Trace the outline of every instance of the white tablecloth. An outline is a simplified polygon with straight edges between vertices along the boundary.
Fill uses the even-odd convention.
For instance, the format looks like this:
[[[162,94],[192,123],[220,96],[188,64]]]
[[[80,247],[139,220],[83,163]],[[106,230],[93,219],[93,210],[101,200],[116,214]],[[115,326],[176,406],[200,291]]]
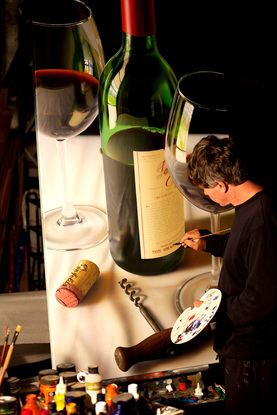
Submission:
[[[169,273],[158,276],[147,277],[131,274],[118,267],[113,261],[109,252],[108,238],[102,244],[86,250],[65,252],[45,249],[45,260],[48,308],[52,362],[53,366],[65,362],[75,362],[77,369],[84,369],[93,364],[98,364],[100,372],[105,379],[205,365],[215,362],[215,354],[212,348],[212,340],[197,350],[192,350],[182,356],[146,362],[135,365],[127,372],[121,372],[114,359],[114,350],[119,346],[133,346],[154,332],[117,282],[126,277],[133,284],[144,304],[164,329],[173,326],[178,316],[174,303],[174,297],[177,287],[186,279],[211,269],[211,258],[209,254],[188,250],[185,259],[179,268]],[[68,140],[68,154],[70,170],[70,180],[74,204],[92,204],[106,210],[102,160],[99,150],[101,145],[99,136],[81,136]],[[38,152],[42,213],[62,205],[61,181],[57,164],[56,140],[39,137]],[[97,264],[101,272],[98,279],[82,302],[75,308],[65,308],[55,300],[55,291],[80,259],[89,259]],[[209,227],[209,214],[193,206],[185,200],[186,228]],[[232,212],[222,215],[222,227],[229,226],[233,218]]]

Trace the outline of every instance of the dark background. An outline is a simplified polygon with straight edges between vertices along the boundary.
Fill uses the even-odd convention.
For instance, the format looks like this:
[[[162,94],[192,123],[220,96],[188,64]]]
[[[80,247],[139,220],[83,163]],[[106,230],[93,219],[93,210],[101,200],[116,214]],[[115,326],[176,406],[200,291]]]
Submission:
[[[158,48],[174,71],[178,79],[185,74],[196,71],[219,71],[236,80],[232,93],[232,133],[243,146],[243,151],[251,165],[255,178],[261,179],[275,192],[275,185],[276,112],[276,10],[266,2],[224,1],[218,2],[212,1],[200,2],[196,0],[154,0]],[[32,160],[36,158],[36,140],[34,126],[32,67],[32,43],[30,18],[34,4],[41,5],[51,0],[0,0],[0,74],[1,88],[7,88],[9,92],[6,107],[1,108],[0,121],[3,110],[12,110],[14,114],[13,123],[8,133],[8,149],[18,146],[17,155],[13,165],[13,177],[10,186],[11,196],[7,195],[7,210],[0,205],[0,243],[4,243],[5,249],[2,255],[0,245],[0,293],[4,289],[11,261],[9,257],[11,239],[15,229],[20,232],[22,227],[21,202],[23,193],[29,189],[38,189],[38,177],[29,172],[38,169]],[[102,42],[105,56],[107,61],[120,49],[122,38],[120,0],[84,0],[91,8]],[[28,289],[44,289],[44,279],[30,272],[31,267],[28,266]],[[27,257],[33,254],[39,271],[43,264],[43,252],[31,252],[27,246]],[[84,134],[99,133],[98,117]],[[37,220],[38,239],[41,237],[39,220]],[[34,155],[31,160],[26,154],[26,149]],[[5,235],[1,235],[2,224],[6,226]],[[1,178],[6,181],[6,175],[4,171]],[[0,133],[2,139],[3,129],[1,124]],[[60,0],[55,0],[53,10],[55,14],[55,4]],[[18,249],[16,240],[13,249]]]
[[[275,69],[274,57],[276,32],[273,20],[274,13],[272,9],[267,7],[265,3],[250,3],[246,5],[242,2],[230,2],[226,1],[218,2],[207,2],[176,0],[165,1],[159,0],[154,0],[158,48],[175,72],[178,79],[184,74],[198,70],[215,70],[261,80],[269,80]],[[85,0],[92,10],[102,41],[106,59],[110,58],[121,46],[121,17],[120,0]]]
[[[276,58],[276,34],[273,9],[266,2],[258,3],[228,1],[216,2],[207,2],[176,0],[165,1],[159,0],[154,0],[157,44],[160,52],[173,69],[178,79],[185,74],[190,72],[208,70],[223,72],[233,81],[230,91],[231,112],[230,133],[238,142],[251,170],[252,178],[265,184],[269,182],[275,186],[275,180],[276,174],[273,167],[275,163],[275,152],[270,150],[276,147],[276,102],[275,98]],[[105,1],[85,0],[92,10],[102,42],[106,61],[119,50],[121,44],[121,15],[120,0]]]

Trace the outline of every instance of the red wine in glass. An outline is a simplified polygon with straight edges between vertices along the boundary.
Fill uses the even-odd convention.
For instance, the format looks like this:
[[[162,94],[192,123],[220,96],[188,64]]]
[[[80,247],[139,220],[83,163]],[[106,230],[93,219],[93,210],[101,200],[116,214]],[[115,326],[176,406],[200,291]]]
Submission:
[[[35,70],[34,77],[36,96],[37,120],[39,132],[49,137],[61,140],[75,136],[83,131],[89,126],[96,116],[98,111],[98,80],[90,74],[73,70],[56,69]]]
[[[33,54],[35,105],[37,140],[40,148],[40,140],[55,139],[57,146],[58,166],[50,159],[52,169],[60,168],[62,186],[59,193],[62,193],[63,205],[42,213],[44,241],[46,248],[57,250],[71,250],[87,248],[101,243],[107,236],[107,225],[106,214],[96,206],[76,204],[72,204],[71,190],[74,179],[68,162],[67,151],[68,138],[76,137],[90,125],[98,114],[98,80],[105,64],[101,41],[90,8],[80,0],[50,0],[41,4],[35,4],[32,10]],[[54,193],[46,196],[55,203]],[[88,145],[78,139],[77,146]]]

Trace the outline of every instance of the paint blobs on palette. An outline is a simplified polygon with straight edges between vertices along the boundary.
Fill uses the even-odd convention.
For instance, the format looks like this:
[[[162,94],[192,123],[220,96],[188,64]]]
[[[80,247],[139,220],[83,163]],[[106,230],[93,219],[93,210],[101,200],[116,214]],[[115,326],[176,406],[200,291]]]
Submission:
[[[199,300],[203,302],[200,307],[188,308],[182,313],[176,321],[171,332],[171,341],[176,344],[181,344],[186,342],[190,340],[199,334],[208,324],[214,316],[220,304],[222,296],[220,290],[216,289],[209,289]]]

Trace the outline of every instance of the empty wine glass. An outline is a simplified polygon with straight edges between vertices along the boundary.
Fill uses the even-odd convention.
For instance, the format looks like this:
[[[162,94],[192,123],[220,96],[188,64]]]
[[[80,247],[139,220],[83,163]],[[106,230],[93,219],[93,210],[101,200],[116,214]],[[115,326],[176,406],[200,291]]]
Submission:
[[[201,138],[210,134],[216,135],[220,138],[228,136],[229,125],[228,100],[228,83],[223,73],[202,71],[189,74],[182,77],[178,83],[172,105],[167,127],[165,142],[165,157],[170,174],[174,182],[182,194],[194,205],[210,213],[211,232],[218,232],[220,224],[220,213],[233,209],[233,205],[221,206],[205,196],[203,189],[194,186],[189,182],[186,170],[188,157],[192,152],[194,147]],[[191,278],[183,283],[176,293],[175,302],[179,313],[191,304],[186,304],[186,299],[190,297],[200,298],[207,288],[217,287],[221,267],[220,258],[212,257],[211,271]]]
[[[33,57],[36,125],[37,135],[56,140],[62,178],[62,187],[64,203],[63,207],[46,212],[43,216],[43,228],[45,235],[46,248],[58,250],[69,250],[86,248],[97,244],[104,240],[107,235],[107,224],[105,212],[93,206],[78,206],[74,207],[71,201],[70,184],[68,177],[66,145],[68,138],[75,137],[87,128],[98,114],[98,81],[104,65],[103,51],[99,35],[89,7],[81,1],[75,0],[63,0],[55,1],[51,0],[38,5],[32,17],[34,53]]]

